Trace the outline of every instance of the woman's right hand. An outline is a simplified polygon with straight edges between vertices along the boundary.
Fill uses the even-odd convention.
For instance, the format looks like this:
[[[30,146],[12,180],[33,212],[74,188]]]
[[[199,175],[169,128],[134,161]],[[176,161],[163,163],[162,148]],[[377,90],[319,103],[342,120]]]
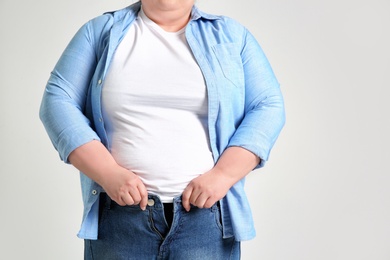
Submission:
[[[94,140],[77,148],[71,152],[68,159],[76,168],[100,185],[106,192],[109,197],[121,206],[130,205],[135,205],[139,204],[142,210],[146,209],[148,198],[148,194],[145,186],[139,177],[134,173],[117,164],[112,156],[102,143],[96,140]]]
[[[141,179],[137,175],[130,171],[119,166],[118,168],[104,175],[100,182],[100,184],[106,192],[108,196],[118,204],[122,206],[129,205],[135,205],[139,204],[142,210],[145,210],[148,200],[148,194],[145,186]]]

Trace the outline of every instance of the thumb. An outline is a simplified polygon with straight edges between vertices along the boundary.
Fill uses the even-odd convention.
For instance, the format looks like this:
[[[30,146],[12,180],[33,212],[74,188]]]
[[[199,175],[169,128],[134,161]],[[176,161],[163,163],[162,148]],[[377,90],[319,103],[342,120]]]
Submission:
[[[190,199],[192,192],[192,188],[189,186],[187,186],[187,187],[184,191],[182,195],[182,204],[184,208],[187,212],[189,212],[191,207],[190,204]]]

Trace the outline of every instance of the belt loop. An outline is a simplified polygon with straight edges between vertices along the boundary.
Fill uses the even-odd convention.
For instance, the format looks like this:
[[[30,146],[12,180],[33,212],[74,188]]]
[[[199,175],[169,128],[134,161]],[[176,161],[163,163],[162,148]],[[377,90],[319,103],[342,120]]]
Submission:
[[[111,208],[112,199],[106,194],[108,193],[105,193],[106,199],[106,206],[109,211]]]
[[[100,195],[100,205],[101,207],[105,207],[106,209],[110,209],[111,207],[112,199],[108,196],[106,192],[101,192]]]

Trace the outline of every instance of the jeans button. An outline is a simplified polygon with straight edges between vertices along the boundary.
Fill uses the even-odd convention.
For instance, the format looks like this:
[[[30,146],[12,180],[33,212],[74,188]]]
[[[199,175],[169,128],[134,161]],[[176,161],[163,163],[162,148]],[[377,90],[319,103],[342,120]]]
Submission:
[[[155,202],[153,199],[149,199],[147,204],[149,205],[147,206],[154,206]]]

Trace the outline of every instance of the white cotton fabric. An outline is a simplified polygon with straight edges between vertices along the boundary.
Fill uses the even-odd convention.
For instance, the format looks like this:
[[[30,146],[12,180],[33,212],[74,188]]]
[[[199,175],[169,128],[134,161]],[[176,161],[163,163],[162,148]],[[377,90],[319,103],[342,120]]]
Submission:
[[[123,39],[116,51],[104,84],[102,95],[103,114],[111,146],[112,155],[119,164],[137,174],[145,184],[149,193],[158,194],[163,202],[172,202],[173,198],[180,195],[191,180],[209,170],[213,167],[214,163],[208,140],[207,125],[208,102],[205,82],[201,71],[192,54],[185,37],[185,29],[175,32],[167,32],[152,21],[141,10],[138,17]]]

